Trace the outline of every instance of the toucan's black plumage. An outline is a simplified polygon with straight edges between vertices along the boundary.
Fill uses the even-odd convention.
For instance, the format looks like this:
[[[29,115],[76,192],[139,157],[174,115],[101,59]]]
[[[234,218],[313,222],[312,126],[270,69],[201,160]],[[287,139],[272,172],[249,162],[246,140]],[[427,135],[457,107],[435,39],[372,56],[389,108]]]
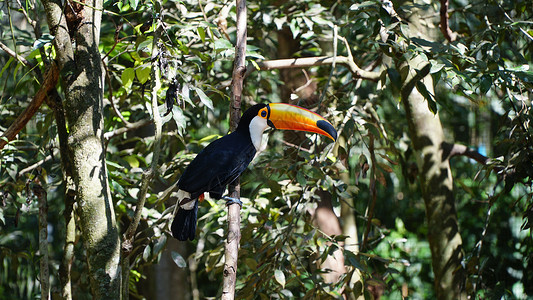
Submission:
[[[336,140],[336,132],[332,125],[321,117],[311,112],[295,106],[283,104],[256,104],[247,110],[243,115],[236,130],[232,133],[214,141],[201,151],[185,170],[178,183],[178,211],[172,223],[171,228],[173,236],[179,240],[193,240],[195,236],[198,204],[198,198],[207,191],[213,199],[220,199],[224,193],[227,185],[234,181],[247,167],[260,147],[262,133],[268,126],[276,128],[276,120],[271,118],[271,113],[279,110],[278,126],[282,129],[291,129],[317,132]],[[290,122],[295,123],[294,127],[290,127]],[[303,129],[302,125],[308,126]]]

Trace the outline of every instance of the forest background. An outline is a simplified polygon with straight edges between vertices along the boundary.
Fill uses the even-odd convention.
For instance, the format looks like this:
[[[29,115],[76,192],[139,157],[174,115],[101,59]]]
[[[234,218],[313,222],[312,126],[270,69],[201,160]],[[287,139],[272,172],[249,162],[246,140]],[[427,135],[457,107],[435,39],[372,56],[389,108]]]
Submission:
[[[242,98],[243,110],[255,103],[287,102],[319,112],[336,126],[340,136],[335,144],[314,135],[276,131],[269,133],[268,148],[258,156],[241,178],[242,216],[236,299],[344,298],[421,299],[495,298],[524,299],[533,296],[532,183],[533,168],[532,103],[533,7],[529,0],[447,1],[321,1],[247,1],[246,77]],[[227,211],[223,202],[208,200],[200,205],[197,240],[182,244],[170,237],[168,225],[175,205],[170,190],[186,166],[203,147],[229,130],[230,92],[236,45],[236,4],[230,1],[105,1],[5,0],[0,3],[0,134],[0,299],[58,298],[63,299],[109,299],[113,298],[182,299],[220,298],[222,290]],[[175,103],[169,113],[166,102]]]

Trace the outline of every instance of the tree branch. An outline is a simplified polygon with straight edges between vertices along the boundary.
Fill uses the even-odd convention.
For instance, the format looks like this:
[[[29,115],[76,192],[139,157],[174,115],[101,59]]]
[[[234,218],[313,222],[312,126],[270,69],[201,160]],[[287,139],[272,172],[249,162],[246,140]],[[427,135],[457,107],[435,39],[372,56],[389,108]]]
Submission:
[[[381,75],[381,72],[374,72],[361,69],[353,60],[346,56],[339,56],[335,57],[325,56],[319,56],[317,57],[296,58],[288,59],[269,60],[256,63],[260,68],[259,70],[285,69],[294,68],[305,68],[314,66],[331,65],[335,62],[337,64],[341,64],[347,66],[350,71],[355,77],[373,81],[378,81]],[[247,69],[246,77],[257,68],[254,65],[250,64]]]
[[[232,131],[236,130],[241,114],[241,104],[243,84],[246,71],[245,60],[247,27],[247,13],[245,0],[236,0],[237,20],[237,39],[235,51],[235,58],[233,74],[232,89],[230,111],[230,126]],[[232,300],[235,296],[235,290],[238,255],[238,250],[241,236],[240,229],[240,224],[241,220],[240,213],[240,206],[236,203],[228,205],[228,234],[225,243],[225,261],[223,275],[223,282],[222,299],[227,300]],[[229,192],[231,197],[236,198],[240,198],[240,189],[239,178],[233,183],[229,185]]]
[[[449,27],[448,8],[449,6],[449,0],[440,0],[441,7],[440,8],[440,29],[444,36],[449,42],[453,42],[457,38],[457,34],[451,31]]]
[[[350,46],[345,38],[339,36],[338,39],[342,40],[345,45],[348,56],[323,56],[299,58],[285,59],[269,60],[258,62],[256,63],[260,70],[287,69],[292,68],[304,68],[316,66],[340,64],[344,65],[348,68],[355,78],[359,78],[374,81],[379,81],[382,72],[375,72],[362,69],[356,64],[351,52]],[[246,71],[245,77],[258,68],[253,64],[249,64]]]
[[[161,86],[160,78],[159,59],[160,54],[159,49],[159,35],[162,28],[160,22],[154,32],[151,62],[151,100],[153,120],[155,127],[155,135],[154,146],[151,165],[149,169],[143,174],[141,185],[133,219],[126,231],[124,235],[122,248],[123,258],[122,266],[123,274],[122,299],[127,300],[129,295],[129,277],[130,269],[129,264],[131,252],[137,227],[140,221],[143,207],[144,207],[149,186],[157,171],[157,167],[161,148],[162,122],[158,107],[158,99],[157,94]],[[142,126],[147,125],[146,121],[136,122]],[[123,132],[131,129],[127,128]]]
[[[51,154],[47,156],[43,159],[34,164],[23,169],[18,172],[18,176],[20,176],[41,166],[46,162],[52,159],[55,155],[59,154],[59,151],[55,150],[52,150],[52,154]]]
[[[482,165],[486,165],[490,160],[489,158],[470,148],[464,145],[458,144],[453,144],[444,142],[440,145],[444,152],[443,155],[443,159],[449,159],[455,156],[465,156],[475,160]]]
[[[129,131],[137,129],[148,125],[153,123],[153,121],[151,120],[142,120],[133,123],[129,123],[125,126],[109,132],[104,133],[104,138],[107,142],[108,141],[113,138]]]
[[[34,195],[38,198],[39,206],[39,242],[40,264],[40,273],[41,295],[41,299],[47,300],[50,299],[50,293],[49,262],[48,246],[47,237],[48,237],[47,230],[47,209],[48,211],[47,202],[47,193],[45,189],[40,185],[37,181],[33,187],[33,191]]]
[[[44,80],[39,90],[36,94],[33,99],[28,106],[24,111],[4,133],[0,139],[0,149],[2,149],[9,141],[13,140],[18,133],[24,128],[27,123],[37,111],[47,96],[55,87],[57,83],[59,74],[58,68],[56,64],[52,63],[46,72]]]
[[[59,273],[62,299],[67,300],[72,300],[71,268],[74,257],[74,248],[76,241],[76,226],[74,214],[74,202],[75,202],[73,190],[72,189],[66,192],[65,197],[65,208],[63,214],[65,221],[65,239],[64,252],[59,269]],[[67,183],[66,185],[68,190],[69,183]],[[66,177],[68,181],[71,177]]]
[[[0,43],[0,48],[6,52],[9,55],[16,59],[20,62],[26,66],[30,68],[34,68],[36,66],[30,62],[20,55],[11,49],[6,45],[1,42]]]

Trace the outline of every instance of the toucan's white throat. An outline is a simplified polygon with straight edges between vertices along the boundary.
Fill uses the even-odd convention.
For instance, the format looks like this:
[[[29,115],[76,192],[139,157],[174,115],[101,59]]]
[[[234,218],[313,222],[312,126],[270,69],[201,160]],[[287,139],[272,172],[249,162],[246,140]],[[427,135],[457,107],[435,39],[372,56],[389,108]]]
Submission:
[[[267,128],[268,127],[267,120],[258,116],[255,116],[252,120],[249,125],[250,136],[253,144],[257,152],[263,151],[262,146],[262,136],[264,132]]]

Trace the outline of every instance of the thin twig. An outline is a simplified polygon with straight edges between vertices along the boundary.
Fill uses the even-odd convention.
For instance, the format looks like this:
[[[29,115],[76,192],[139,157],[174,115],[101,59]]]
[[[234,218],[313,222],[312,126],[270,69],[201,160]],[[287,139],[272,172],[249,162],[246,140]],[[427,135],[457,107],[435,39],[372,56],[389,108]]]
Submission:
[[[129,123],[125,126],[109,132],[104,133],[104,138],[107,142],[108,141],[113,138],[129,131],[131,131],[148,125],[153,123],[153,121],[151,120],[142,120],[133,123]]]
[[[24,65],[30,68],[34,68],[36,66],[30,62],[20,55],[11,49],[6,45],[1,42],[0,43],[0,48],[6,52],[9,55],[16,59]]]
[[[46,162],[50,160],[55,156],[59,154],[59,151],[54,149],[53,152],[53,156],[52,154],[47,156],[43,159],[32,165],[25,168],[20,171],[19,170],[18,176],[20,176],[41,166]]]

